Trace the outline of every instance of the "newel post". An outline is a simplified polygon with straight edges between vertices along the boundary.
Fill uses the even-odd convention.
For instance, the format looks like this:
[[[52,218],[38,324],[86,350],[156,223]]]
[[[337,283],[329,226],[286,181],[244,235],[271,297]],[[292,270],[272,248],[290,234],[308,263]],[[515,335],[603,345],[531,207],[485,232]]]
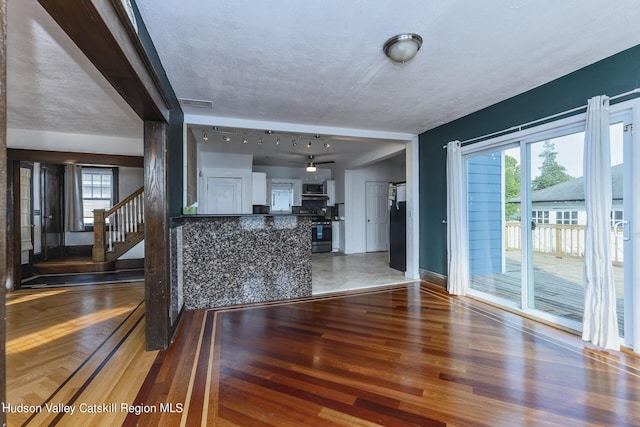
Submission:
[[[92,251],[92,260],[95,262],[101,262],[105,261],[105,228],[104,209],[96,209],[93,211],[94,215],[94,243]]]

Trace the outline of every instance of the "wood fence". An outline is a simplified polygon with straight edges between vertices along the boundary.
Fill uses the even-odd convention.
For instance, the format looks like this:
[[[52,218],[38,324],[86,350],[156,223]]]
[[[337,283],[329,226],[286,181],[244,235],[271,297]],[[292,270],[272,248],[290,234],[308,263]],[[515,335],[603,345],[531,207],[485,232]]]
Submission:
[[[559,258],[584,258],[585,226],[581,225],[545,224],[536,224],[536,228],[532,230],[532,241],[533,251],[548,254],[554,255]],[[506,250],[517,250],[522,249],[521,224],[519,221],[506,221],[505,240]],[[624,256],[623,247],[623,238],[612,228],[610,233],[611,237],[611,252],[613,264],[622,265]]]

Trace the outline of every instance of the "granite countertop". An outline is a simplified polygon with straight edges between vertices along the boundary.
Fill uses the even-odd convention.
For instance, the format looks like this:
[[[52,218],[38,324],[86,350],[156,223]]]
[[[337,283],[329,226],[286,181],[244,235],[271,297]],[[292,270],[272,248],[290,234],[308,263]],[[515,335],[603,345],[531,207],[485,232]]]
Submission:
[[[312,247],[312,234],[309,229],[311,222],[310,215],[272,214],[256,214],[252,215],[188,215],[172,218],[173,234],[180,257],[176,259],[176,280],[182,279],[185,310],[190,310],[307,297],[312,295],[311,253]]]
[[[180,218],[204,218],[227,217],[261,217],[284,216],[289,216],[308,217],[317,216],[317,214],[304,214],[282,213],[270,213],[268,214],[184,214],[173,217],[171,217],[175,219]]]
[[[198,220],[202,219],[203,220],[221,218],[254,218],[277,217],[303,217],[308,218],[318,216],[314,214],[302,214],[280,213],[272,213],[268,214],[191,214],[175,216],[170,219],[171,226],[176,226],[184,223],[188,221]]]

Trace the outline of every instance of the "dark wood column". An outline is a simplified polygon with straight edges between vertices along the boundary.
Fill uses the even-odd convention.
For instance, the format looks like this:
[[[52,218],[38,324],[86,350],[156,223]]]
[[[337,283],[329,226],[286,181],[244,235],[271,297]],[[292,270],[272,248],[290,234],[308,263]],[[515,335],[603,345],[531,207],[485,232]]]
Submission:
[[[7,134],[6,130],[7,126],[7,105],[6,90],[7,84],[6,61],[7,57],[6,34],[7,0],[0,0],[0,191],[4,192],[7,187],[7,149],[6,138]],[[5,237],[0,238],[0,258],[1,262],[0,269],[0,387],[0,403],[6,402],[6,366],[5,357],[6,327],[5,296],[7,277],[7,266],[5,265],[7,258],[7,239],[10,237],[6,234],[7,216],[7,196],[0,196],[0,229]],[[4,411],[0,411],[0,425],[6,425],[6,416]]]
[[[169,275],[170,255],[169,249],[168,174],[168,126],[165,122],[145,121],[144,128],[144,179],[145,195],[144,199],[145,217],[145,287],[146,309],[146,344],[147,350],[154,350],[163,349],[168,346],[170,338],[169,311],[170,279]]]
[[[133,7],[138,19],[137,31],[133,28],[121,1],[117,0],[37,0],[119,93],[144,122],[145,218],[145,261],[147,350],[165,349],[170,341],[171,329],[175,330],[176,325],[171,325],[169,316],[170,290],[169,214],[172,207],[174,216],[180,213],[178,194],[182,194],[182,134],[183,114],[179,103],[165,73],[158,54],[133,1]],[[173,152],[171,156],[173,169],[169,186],[168,152]],[[175,194],[176,206],[171,207],[169,197],[171,191]]]

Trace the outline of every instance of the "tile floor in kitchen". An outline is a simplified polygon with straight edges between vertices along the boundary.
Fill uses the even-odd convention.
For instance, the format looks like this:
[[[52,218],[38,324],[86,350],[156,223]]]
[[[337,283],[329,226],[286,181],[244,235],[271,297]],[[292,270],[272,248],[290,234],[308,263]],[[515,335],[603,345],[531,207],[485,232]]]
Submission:
[[[342,253],[333,252],[312,254],[312,290],[314,295],[356,289],[402,283],[409,283],[417,281],[405,277],[404,273],[388,267],[388,252],[375,252],[346,255]]]

